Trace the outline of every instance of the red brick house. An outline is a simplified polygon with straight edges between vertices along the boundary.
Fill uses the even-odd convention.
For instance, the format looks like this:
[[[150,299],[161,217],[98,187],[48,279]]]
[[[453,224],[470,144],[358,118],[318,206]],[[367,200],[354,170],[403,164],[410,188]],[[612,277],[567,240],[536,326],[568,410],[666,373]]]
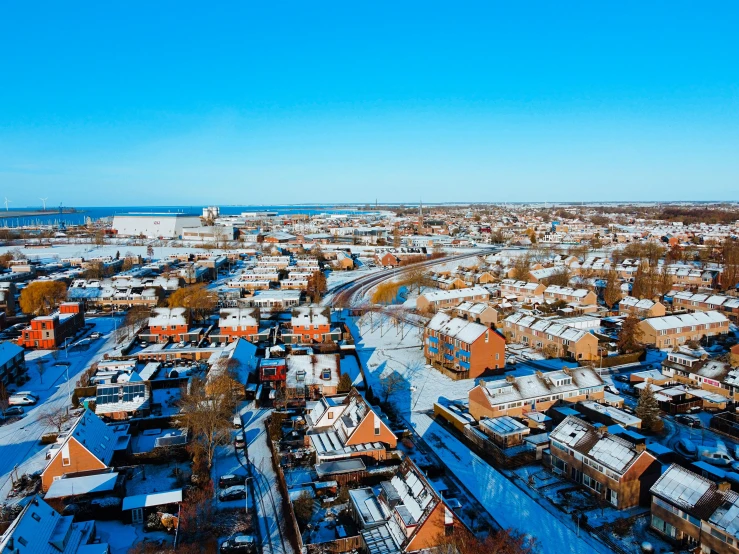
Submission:
[[[229,308],[220,310],[219,325],[219,333],[221,337],[226,337],[228,342],[232,342],[238,338],[243,338],[251,342],[257,342],[258,338],[260,314],[259,308]]]
[[[58,311],[47,316],[40,316],[33,319],[28,327],[23,330],[21,335],[18,339],[19,346],[30,348],[53,349],[63,346],[65,339],[73,337],[85,324],[84,312],[80,303],[74,302],[61,303]]]
[[[42,491],[46,492],[54,481],[66,474],[105,469],[109,467],[115,451],[121,446],[126,447],[128,435],[121,435],[126,439],[119,444],[118,435],[98,417],[89,410],[85,410],[73,427],[56,447],[52,447],[48,454],[49,460],[41,475]]]
[[[166,342],[170,339],[174,341],[181,341],[186,340],[188,331],[188,325],[185,308],[156,308],[153,315],[149,320],[149,333],[156,337],[156,342]]]
[[[330,327],[331,325],[330,308],[306,307],[298,307],[293,310],[291,320],[291,330],[287,332],[282,332],[282,338],[285,343],[304,343],[327,342],[332,340],[337,341],[341,339],[341,331],[332,332]]]

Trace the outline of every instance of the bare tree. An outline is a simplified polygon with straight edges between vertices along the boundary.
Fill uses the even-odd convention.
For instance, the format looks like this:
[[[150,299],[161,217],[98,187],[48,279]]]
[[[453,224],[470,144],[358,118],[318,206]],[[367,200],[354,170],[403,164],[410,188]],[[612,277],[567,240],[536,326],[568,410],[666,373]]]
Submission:
[[[0,380],[0,411],[5,418],[5,413],[9,407],[9,394],[4,384]]]
[[[235,406],[231,378],[227,375],[222,375],[209,382],[206,390],[206,384],[200,379],[193,379],[189,385],[189,391],[185,392],[180,402],[180,412],[177,417],[180,424],[191,429],[194,438],[202,447],[208,469],[211,468],[217,447],[228,443],[230,439],[232,414]]]
[[[381,379],[380,383],[384,394],[384,402],[387,403],[391,395],[403,388],[405,380],[400,374],[394,371]]]
[[[58,408],[52,408],[41,414],[39,419],[46,424],[56,429],[57,433],[61,433],[64,425],[72,419],[67,410],[62,407]]]

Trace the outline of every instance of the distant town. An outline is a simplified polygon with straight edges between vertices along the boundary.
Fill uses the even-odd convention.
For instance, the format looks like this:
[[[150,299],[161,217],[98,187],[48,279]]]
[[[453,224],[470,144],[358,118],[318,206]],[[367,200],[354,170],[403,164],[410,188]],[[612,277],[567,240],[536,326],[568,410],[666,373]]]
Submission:
[[[457,553],[562,554],[681,552],[739,553],[739,203],[577,204],[369,205],[353,209],[233,211],[210,205],[197,212],[143,209],[75,223],[42,219],[0,228],[0,554],[152,554],[156,553],[341,554]]]

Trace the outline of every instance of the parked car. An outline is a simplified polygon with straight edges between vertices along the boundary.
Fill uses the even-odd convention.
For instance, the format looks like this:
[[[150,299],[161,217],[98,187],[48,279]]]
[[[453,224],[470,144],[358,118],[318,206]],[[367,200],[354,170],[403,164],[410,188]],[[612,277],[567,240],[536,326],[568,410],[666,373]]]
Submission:
[[[219,500],[224,501],[230,501],[244,499],[246,498],[246,487],[243,485],[235,485],[223,490],[218,494]]]
[[[676,421],[685,425],[696,428],[701,428],[703,423],[697,418],[692,416],[680,414],[675,417]]]
[[[679,454],[685,458],[689,460],[694,460],[698,458],[698,452],[697,448],[693,442],[686,438],[681,438],[675,445],[675,451]]]
[[[98,339],[102,337],[102,334],[99,332],[94,332],[90,334],[90,338],[93,339]]]
[[[624,383],[628,383],[630,380],[630,376],[628,375],[619,374],[614,377],[616,381]]]
[[[242,420],[239,414],[235,414],[233,418],[233,427],[239,429],[243,428],[242,427]]]
[[[240,434],[235,437],[234,442],[234,447],[237,449],[241,449],[245,448],[245,441],[242,435]]]
[[[220,547],[220,553],[225,554],[237,553],[239,554],[243,553],[250,554],[256,552],[256,540],[254,536],[250,535],[240,534],[241,535],[236,535],[226,540]]]
[[[218,481],[219,488],[224,489],[236,486],[243,485],[246,478],[242,476],[231,474],[227,474],[220,477]]]
[[[713,465],[724,467],[732,465],[735,461],[728,452],[725,444],[721,440],[717,440],[714,447],[702,445],[699,449],[699,458],[704,461]]]
[[[605,391],[609,392],[615,395],[619,395],[620,394],[619,390],[615,387],[611,385],[607,385],[604,387]]]
[[[6,409],[4,413],[6,417],[20,416],[23,415],[24,411],[23,407],[18,405],[14,406],[12,406]]]

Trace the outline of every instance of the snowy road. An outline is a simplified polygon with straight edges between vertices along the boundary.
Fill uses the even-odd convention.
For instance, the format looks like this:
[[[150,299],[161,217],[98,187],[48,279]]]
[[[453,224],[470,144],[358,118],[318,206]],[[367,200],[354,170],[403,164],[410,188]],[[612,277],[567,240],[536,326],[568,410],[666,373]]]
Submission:
[[[282,526],[285,521],[285,516],[282,511],[282,499],[278,486],[277,477],[273,469],[267,435],[265,427],[265,421],[272,411],[265,409],[251,409],[241,413],[247,441],[249,461],[252,465],[253,484],[256,497],[256,509],[259,528],[263,543],[262,550],[265,554],[292,554],[293,549],[284,533]]]

